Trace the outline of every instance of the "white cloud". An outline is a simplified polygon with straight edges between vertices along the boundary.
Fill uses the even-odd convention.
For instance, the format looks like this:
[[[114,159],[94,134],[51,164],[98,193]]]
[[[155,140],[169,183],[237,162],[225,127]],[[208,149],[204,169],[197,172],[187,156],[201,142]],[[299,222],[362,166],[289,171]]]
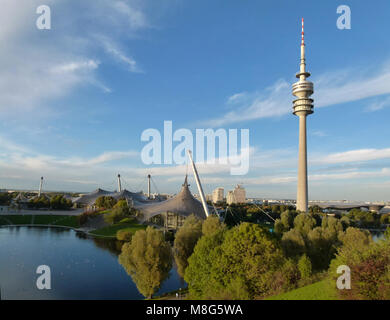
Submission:
[[[356,162],[377,160],[382,159],[386,159],[390,158],[390,148],[378,149],[371,148],[367,149],[361,149],[353,150],[337,153],[330,154],[324,157],[317,157],[317,159],[313,159],[312,162],[314,164],[322,164],[326,163],[328,164],[343,163]]]
[[[374,74],[358,69],[347,69],[334,72],[328,72],[317,77],[313,77],[315,91],[314,96],[314,107],[325,107],[355,101],[387,94],[390,94],[390,68],[386,64],[379,73]],[[292,103],[293,97],[291,93],[291,84],[284,79],[280,79],[271,86],[260,92],[249,93],[245,92],[232,95],[228,100],[229,105],[234,103],[236,110],[226,113],[221,117],[203,122],[214,127],[221,126],[233,123],[264,118],[281,116],[292,112]],[[390,103],[390,98],[368,107],[373,111],[381,109]]]
[[[110,0],[109,3],[111,3],[112,7],[120,14],[124,15],[128,18],[128,22],[131,27],[136,29],[140,28],[144,28],[149,26],[149,22],[148,22],[146,17],[142,11],[136,8],[132,5],[123,1],[114,1]]]
[[[269,117],[280,116],[288,113],[291,108],[291,98],[288,93],[290,92],[290,85],[284,80],[280,80],[270,87],[265,89],[264,92],[248,95],[243,93],[238,95],[236,94],[229,98],[229,102],[242,102],[242,104],[238,106],[236,110],[228,112],[220,118],[205,121],[204,123],[210,126],[215,127],[221,126],[233,123],[256,119]]]
[[[233,104],[245,101],[248,97],[248,96],[247,92],[240,92],[242,93],[238,93],[231,95],[233,96],[228,97],[227,103],[232,104]]]
[[[134,72],[142,72],[142,71],[137,64],[137,63],[132,57],[127,55],[123,53],[123,51],[119,49],[117,45],[107,38],[106,37],[98,36],[99,42],[100,40],[106,52],[112,56],[112,57],[118,61],[127,65],[129,71]]]
[[[319,130],[317,130],[310,133],[314,136],[321,137],[329,136],[328,135],[328,134],[323,131]]]
[[[87,61],[70,62],[56,66],[55,66],[50,70],[54,73],[58,73],[63,74],[70,73],[82,70],[94,70],[98,68],[100,62],[92,60]]]
[[[366,111],[371,112],[373,112],[381,110],[385,108],[386,107],[390,106],[390,96],[389,96],[382,99],[378,99],[367,106]]]
[[[107,58],[122,61],[131,72],[141,71],[135,60],[121,51],[119,39],[128,40],[130,36],[149,26],[149,22],[143,10],[145,3],[136,1],[124,1],[86,0],[82,2],[49,0],[44,3],[52,8],[52,30],[38,30],[35,26],[35,22],[38,17],[36,13],[36,8],[43,3],[39,0],[32,0],[20,5],[19,1],[3,0],[1,4],[0,17],[2,24],[0,31],[0,41],[7,44],[0,51],[0,114],[15,119],[30,117],[32,111],[40,111],[34,113],[34,118],[45,117],[56,112],[56,104],[52,103],[55,99],[62,98],[70,95],[80,88],[87,86],[95,87],[106,93],[110,92],[109,84],[103,83],[99,76],[99,66],[105,63]],[[102,44],[96,41],[97,35],[105,39],[108,45],[104,48],[109,55],[101,56]]]

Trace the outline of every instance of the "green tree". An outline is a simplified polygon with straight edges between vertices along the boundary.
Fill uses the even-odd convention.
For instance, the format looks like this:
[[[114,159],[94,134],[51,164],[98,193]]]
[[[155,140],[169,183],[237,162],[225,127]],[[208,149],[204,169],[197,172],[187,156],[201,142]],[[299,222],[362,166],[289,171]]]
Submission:
[[[128,206],[126,201],[124,200],[119,200],[114,206],[110,213],[104,215],[104,219],[107,223],[111,224],[115,224],[128,217],[130,217],[132,211]]]
[[[377,300],[382,299],[386,300],[390,299],[390,240],[382,240],[378,242],[373,242],[371,235],[367,232],[352,228],[348,228],[342,238],[343,244],[338,250],[336,257],[331,263],[329,270],[330,275],[335,279],[339,276],[336,269],[341,265],[347,265],[351,271],[351,290],[339,290],[340,297],[346,299],[362,299]]]
[[[182,227],[177,231],[176,236],[174,242],[174,255],[175,259],[178,269],[178,274],[182,277],[184,277],[185,271],[188,265],[188,259],[191,255],[198,240],[202,235],[202,220],[199,219],[193,214],[187,217]]]
[[[207,236],[219,231],[225,228],[227,226],[222,222],[221,222],[218,216],[214,215],[211,215],[207,217],[207,219],[203,222],[202,227],[202,234]]]
[[[207,236],[202,236],[197,243],[192,254],[188,260],[188,266],[186,270],[184,279],[188,284],[191,298],[195,299],[208,298],[212,298],[209,294],[212,290],[213,283],[215,282],[212,276],[213,272],[212,267],[219,254],[219,248],[225,236],[226,229],[220,231]]]
[[[305,254],[299,259],[298,263],[298,267],[300,274],[301,279],[307,279],[311,277],[312,273],[312,265],[310,260],[306,254]]]
[[[36,197],[30,200],[28,204],[30,208],[31,207],[36,209],[43,208],[49,208],[50,206],[50,199],[43,195],[39,196],[41,197]]]
[[[114,207],[117,202],[118,201],[114,198],[110,196],[100,196],[100,197],[96,199],[95,204],[98,208],[105,209],[110,209]]]
[[[276,219],[274,226],[274,232],[280,236],[284,233],[288,231],[292,228],[294,227],[294,218],[295,216],[293,212],[289,210],[286,210],[281,214],[280,219]]]
[[[56,195],[50,199],[50,207],[53,209],[64,210],[68,209],[72,207],[72,201],[69,199],[65,199],[63,195]]]
[[[283,236],[281,242],[282,247],[286,257],[290,257],[292,258],[303,255],[307,251],[306,248],[306,244],[305,239],[301,232],[299,232],[299,230],[294,228],[287,232],[283,234]]]
[[[290,230],[294,225],[294,217],[295,219],[294,213],[289,210],[285,211],[281,214],[281,222],[282,222],[284,226],[286,231]]]
[[[352,223],[349,217],[345,215],[341,217],[340,221],[342,225],[344,232],[348,227],[352,226]]]
[[[138,230],[133,237],[131,241],[123,245],[121,254],[119,256],[119,262],[135,282],[140,293],[149,299],[160,287],[162,282],[168,277],[172,264],[172,252],[169,243],[165,241],[163,233],[149,226],[146,230]]]
[[[274,231],[277,235],[281,236],[285,231],[288,231],[285,228],[284,224],[283,223],[280,219],[276,219],[274,225]]]
[[[228,297],[232,299],[245,299],[265,296],[272,290],[274,273],[284,264],[285,259],[277,241],[268,231],[255,224],[245,222],[229,230],[223,230],[208,236],[202,237],[196,246],[193,254],[189,259],[189,265],[185,274],[185,279],[188,284],[191,297],[205,299],[222,299]],[[240,285],[241,290],[237,291],[237,284]]]
[[[296,229],[304,235],[307,235],[311,229],[312,230],[316,225],[316,221],[313,217],[308,214],[304,213],[301,213],[297,215],[294,220],[294,228]]]

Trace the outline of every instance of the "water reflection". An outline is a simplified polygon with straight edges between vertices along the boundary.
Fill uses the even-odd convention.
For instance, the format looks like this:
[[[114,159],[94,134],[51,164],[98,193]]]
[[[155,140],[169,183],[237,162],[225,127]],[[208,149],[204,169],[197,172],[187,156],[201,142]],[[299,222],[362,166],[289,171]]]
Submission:
[[[0,285],[3,299],[144,299],[138,291],[134,283],[123,268],[118,262],[118,257],[122,243],[116,240],[98,239],[91,238],[70,229],[30,227],[9,227],[0,229]],[[42,264],[48,265],[51,269],[52,279],[52,290],[38,290],[35,283],[38,276],[35,269]],[[157,295],[174,290],[184,286],[183,285],[174,267],[170,272],[169,277],[163,284]]]

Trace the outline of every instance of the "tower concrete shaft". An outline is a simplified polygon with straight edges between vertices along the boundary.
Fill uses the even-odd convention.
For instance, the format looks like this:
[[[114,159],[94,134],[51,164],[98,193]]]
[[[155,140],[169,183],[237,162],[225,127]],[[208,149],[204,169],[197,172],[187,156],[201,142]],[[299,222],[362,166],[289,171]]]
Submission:
[[[300,71],[295,75],[299,80],[293,84],[293,95],[297,97],[293,102],[293,113],[299,117],[299,150],[298,171],[297,198],[296,207],[298,211],[308,212],[308,189],[307,166],[307,148],[306,125],[306,117],[314,112],[313,108],[313,99],[309,98],[314,93],[313,83],[306,80],[310,75],[310,73],[306,71],[305,46],[304,37],[304,21],[302,18],[302,35],[301,48]]]
[[[148,174],[148,187],[147,196],[149,200],[151,196],[151,176],[152,175]]]
[[[118,192],[121,192],[122,190],[121,181],[121,177],[119,173],[118,176]]]
[[[41,177],[40,182],[39,190],[38,193],[38,197],[42,196],[41,195],[43,183],[43,177]]]

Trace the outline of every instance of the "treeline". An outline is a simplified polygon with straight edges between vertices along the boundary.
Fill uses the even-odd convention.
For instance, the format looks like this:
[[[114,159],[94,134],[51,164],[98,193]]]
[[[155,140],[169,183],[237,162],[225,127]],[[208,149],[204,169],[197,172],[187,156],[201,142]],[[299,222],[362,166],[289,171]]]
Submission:
[[[274,219],[280,219],[283,212],[288,211],[296,215],[300,212],[296,211],[294,206],[282,205],[262,205],[240,204],[238,205],[231,205],[225,214],[225,221],[228,226],[233,226],[242,222],[263,223],[270,223]],[[369,211],[365,211],[358,209],[353,209],[346,213],[334,213],[334,217],[346,222],[350,226],[361,228],[378,228],[383,225],[390,224],[390,214],[380,214],[376,212]],[[327,216],[327,212],[318,206],[313,206],[309,208],[309,214],[316,214],[322,217]],[[266,212],[272,219],[271,219],[264,213]]]
[[[287,210],[294,211],[295,207],[287,205],[264,205],[242,204],[232,204],[226,210],[224,216],[224,220],[227,226],[231,227],[237,225],[242,222],[261,223],[271,223],[274,221],[271,219],[277,219],[280,217],[281,213]]]
[[[59,210],[67,210],[71,208],[73,204],[71,200],[70,199],[66,199],[63,195],[56,195],[50,198],[47,197],[43,195],[42,196],[31,199],[28,203],[28,207],[32,209],[41,209],[43,208]]]

